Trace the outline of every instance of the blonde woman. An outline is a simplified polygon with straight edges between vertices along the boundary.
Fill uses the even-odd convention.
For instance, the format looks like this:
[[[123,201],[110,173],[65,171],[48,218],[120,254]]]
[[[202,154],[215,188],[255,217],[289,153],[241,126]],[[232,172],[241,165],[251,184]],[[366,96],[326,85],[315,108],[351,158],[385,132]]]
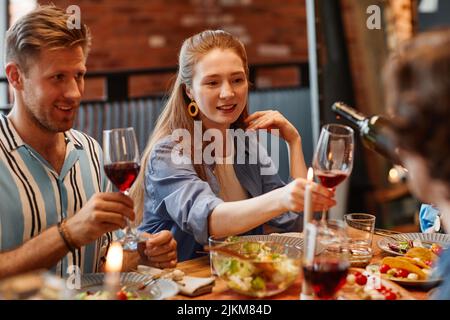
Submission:
[[[262,233],[262,225],[267,222],[288,229],[295,226],[298,215],[289,211],[299,212],[303,210],[303,199],[306,171],[300,135],[293,125],[277,111],[261,111],[248,116],[248,67],[245,49],[240,41],[227,32],[207,30],[184,40],[179,56],[179,69],[173,89],[143,155],[141,173],[132,192],[138,215],[143,213],[143,221],[139,228],[143,231],[154,232],[166,229],[171,231],[178,244],[178,257],[180,261],[196,257],[210,235],[221,237],[246,233]],[[276,129],[278,133],[288,144],[290,156],[290,174],[293,181],[286,185],[280,179],[268,154],[253,137],[259,129],[271,130]],[[315,210],[327,209],[335,204],[333,192],[314,183],[312,197]],[[211,144],[218,143],[219,148],[211,148]]]

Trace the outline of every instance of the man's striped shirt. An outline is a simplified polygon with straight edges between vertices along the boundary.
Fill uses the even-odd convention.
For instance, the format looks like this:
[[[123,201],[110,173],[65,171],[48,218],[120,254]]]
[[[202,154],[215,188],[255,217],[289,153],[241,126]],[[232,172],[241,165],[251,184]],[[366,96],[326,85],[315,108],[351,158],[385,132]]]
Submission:
[[[72,129],[66,132],[66,157],[61,171],[59,175],[44,158],[24,142],[18,134],[12,123],[5,115],[0,115],[0,252],[15,249],[26,241],[42,232],[47,228],[56,224],[64,218],[69,218],[79,211],[94,193],[106,190],[107,181],[103,170],[101,149],[98,143],[92,138],[81,132]],[[78,265],[83,273],[95,272],[98,267],[99,259],[104,253],[105,248],[109,241],[107,236],[97,241],[70,253],[53,268],[60,276],[67,276],[67,266]]]

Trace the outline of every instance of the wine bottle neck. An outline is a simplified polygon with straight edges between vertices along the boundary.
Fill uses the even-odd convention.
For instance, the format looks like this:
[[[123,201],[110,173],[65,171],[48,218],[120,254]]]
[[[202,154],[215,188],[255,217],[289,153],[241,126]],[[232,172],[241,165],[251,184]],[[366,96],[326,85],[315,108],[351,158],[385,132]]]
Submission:
[[[361,129],[366,125],[367,119],[363,114],[350,107],[344,103],[340,102],[337,102],[332,105],[332,110],[338,114],[352,123],[356,125]]]

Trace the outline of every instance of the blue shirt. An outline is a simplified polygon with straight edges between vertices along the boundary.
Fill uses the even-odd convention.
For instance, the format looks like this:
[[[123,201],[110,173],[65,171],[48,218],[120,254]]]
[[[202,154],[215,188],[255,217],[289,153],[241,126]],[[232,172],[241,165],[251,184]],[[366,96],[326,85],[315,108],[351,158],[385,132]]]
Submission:
[[[66,155],[61,172],[58,174],[46,160],[30,146],[24,143],[11,122],[6,116],[0,115],[0,251],[12,250],[65,218],[73,217],[90,198],[95,193],[105,190],[107,181],[103,170],[101,149],[97,142],[89,136],[75,130],[65,131],[66,141]],[[73,265],[79,266],[82,272],[91,273],[97,270],[99,259],[104,253],[108,241],[103,237],[101,240],[90,244],[70,253],[52,269],[61,276],[66,276],[68,266]]]
[[[208,244],[208,217],[217,205],[223,202],[219,197],[219,185],[213,173],[214,165],[206,165],[206,172],[208,182],[201,180],[198,176],[189,158],[184,156],[185,163],[175,164],[172,158],[172,151],[177,152],[177,144],[169,136],[162,139],[154,146],[150,155],[145,174],[145,191],[143,221],[138,230],[154,233],[163,230],[170,230],[178,244],[178,260],[182,261],[199,256],[198,251],[203,251],[203,245]],[[285,185],[276,172],[272,161],[263,147],[251,139],[245,141],[245,154],[235,152],[234,170],[237,178],[250,197],[255,197],[263,194]],[[299,215],[289,212],[271,220],[270,224],[284,229],[297,231],[299,227],[297,222]],[[263,234],[262,225],[245,234]],[[257,151],[258,156],[255,162],[251,154]],[[265,171],[265,173],[272,171],[276,173],[268,174],[260,174]],[[234,145],[239,146],[239,142]]]
[[[432,294],[431,299],[444,300],[450,300],[450,249],[445,249],[442,253],[438,261],[437,270],[437,277],[442,278],[443,281]]]

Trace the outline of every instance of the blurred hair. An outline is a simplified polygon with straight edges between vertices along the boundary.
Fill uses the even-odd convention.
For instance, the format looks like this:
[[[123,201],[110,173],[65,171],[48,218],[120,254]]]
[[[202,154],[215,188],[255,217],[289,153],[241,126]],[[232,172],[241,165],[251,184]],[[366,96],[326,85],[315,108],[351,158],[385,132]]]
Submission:
[[[450,188],[450,54],[450,28],[446,28],[422,33],[405,44],[391,56],[385,68],[384,76],[387,106],[393,117],[393,123],[398,141],[399,147],[419,155],[426,160],[430,175],[434,179],[442,181]]]
[[[20,18],[10,27],[6,33],[5,58],[5,63],[16,62],[22,70],[26,73],[28,69],[30,60],[38,57],[43,48],[51,50],[65,48],[70,48],[79,45],[82,47],[85,57],[88,55],[91,43],[91,37],[90,32],[86,25],[81,23],[79,28],[70,29],[67,22],[71,19],[71,15],[63,10],[52,5],[39,6],[39,7]]]
[[[193,79],[195,66],[204,56],[214,49],[218,48],[224,50],[229,49],[233,51],[241,58],[245,71],[248,82],[249,73],[247,55],[243,44],[235,37],[229,33],[222,30],[206,30],[187,39],[183,43],[179,54],[178,71],[172,90],[163,110],[157,121],[155,128],[151,136],[143,153],[140,172],[130,192],[135,204],[135,211],[137,215],[136,222],[140,221],[142,217],[144,199],[145,179],[145,173],[151,152],[156,143],[162,138],[171,134],[175,129],[186,129],[190,132],[192,140],[194,136],[194,120],[188,113],[187,107],[190,102],[189,98],[185,92],[185,87],[191,87]],[[244,129],[246,126],[243,120],[248,116],[248,107],[247,105],[236,122],[230,126],[235,129],[239,128]],[[204,165],[202,164],[194,164],[195,171],[202,180],[207,180]],[[192,149],[195,141],[191,141]],[[195,152],[191,152],[192,158]]]

